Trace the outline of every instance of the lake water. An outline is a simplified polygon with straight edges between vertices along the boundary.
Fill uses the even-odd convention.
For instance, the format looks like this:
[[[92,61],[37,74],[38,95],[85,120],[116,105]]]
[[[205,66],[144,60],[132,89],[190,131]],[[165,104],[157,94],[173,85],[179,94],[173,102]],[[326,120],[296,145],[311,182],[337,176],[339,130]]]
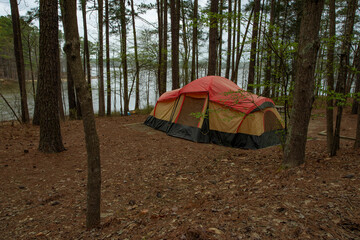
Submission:
[[[0,92],[6,99],[19,117],[21,119],[20,97],[18,81],[0,81]],[[16,119],[12,112],[3,99],[0,96],[0,121],[16,120]],[[26,81],[26,86],[29,112],[31,119],[34,111],[34,101],[33,90],[31,81]],[[97,79],[92,79],[92,93],[94,112],[98,113],[99,106],[98,91],[98,84]],[[112,83],[112,91],[116,90],[116,110],[114,103],[114,92],[112,92],[112,111],[120,112],[120,104],[119,83]],[[68,106],[67,85],[67,81],[62,81],[62,96],[64,103],[64,110],[68,116]],[[140,106],[145,108],[146,102],[145,87],[141,83],[140,88]],[[154,83],[150,83],[150,88],[150,104],[153,105],[156,101],[155,92],[153,87]],[[134,109],[135,105],[135,88],[131,95],[129,105],[130,110]],[[106,89],[105,91],[105,107],[106,105]],[[131,81],[129,85],[129,91],[131,86]],[[36,81],[35,86],[36,88]]]

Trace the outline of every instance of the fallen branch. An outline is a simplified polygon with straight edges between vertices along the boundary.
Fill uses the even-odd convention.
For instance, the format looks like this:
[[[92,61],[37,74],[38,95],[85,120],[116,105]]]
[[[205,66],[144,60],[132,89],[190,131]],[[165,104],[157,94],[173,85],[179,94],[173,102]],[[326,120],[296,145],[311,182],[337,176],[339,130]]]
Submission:
[[[0,95],[7,105],[11,110],[13,114],[16,118],[19,123],[22,124],[21,120],[19,118],[14,110],[4,96],[0,93]]]
[[[340,138],[350,140],[354,140],[354,141],[357,139],[350,137],[344,136],[340,136]],[[326,131],[326,130],[319,132],[318,135],[327,136]]]

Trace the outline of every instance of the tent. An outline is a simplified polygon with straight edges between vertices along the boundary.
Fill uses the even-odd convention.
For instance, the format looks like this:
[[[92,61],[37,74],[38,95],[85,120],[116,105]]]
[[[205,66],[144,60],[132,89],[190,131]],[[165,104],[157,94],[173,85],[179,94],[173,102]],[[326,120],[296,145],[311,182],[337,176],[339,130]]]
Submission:
[[[276,109],[273,101],[269,98],[261,97],[243,90],[231,81],[225,78],[217,76],[208,76],[193,81],[180,89],[166,92],[160,96],[153,110],[144,123],[151,127],[165,132],[171,136],[187,139],[195,142],[208,143],[212,143],[227,146],[250,149],[257,149],[279,144],[280,142],[280,137],[283,127],[281,117]]]

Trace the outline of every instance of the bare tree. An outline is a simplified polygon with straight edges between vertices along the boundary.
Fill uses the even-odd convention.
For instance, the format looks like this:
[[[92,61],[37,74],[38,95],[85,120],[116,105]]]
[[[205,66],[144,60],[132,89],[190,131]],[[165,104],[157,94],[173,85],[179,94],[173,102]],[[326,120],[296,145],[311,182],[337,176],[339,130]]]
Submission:
[[[75,84],[79,89],[79,95],[81,107],[83,115],[83,122],[87,152],[88,172],[87,195],[87,205],[86,224],[87,228],[97,227],[100,223],[100,207],[101,185],[100,149],[98,136],[96,130],[95,120],[91,98],[82,68],[80,53],[80,43],[78,31],[76,11],[76,0],[61,0],[61,8],[64,21],[64,29],[66,42],[64,49],[66,53],[68,61],[70,62],[71,71]]]
[[[195,80],[197,78],[196,69],[196,64],[197,46],[198,44],[197,39],[197,35],[198,27],[197,29],[198,19],[198,0],[194,0],[193,19],[193,27],[192,50],[192,56],[191,75],[191,81]]]
[[[135,91],[136,95],[135,100],[135,110],[138,110],[140,105],[140,88],[139,90],[140,79],[139,74],[140,76],[140,68],[138,56],[138,52],[137,37],[135,23],[135,17],[134,2],[135,1],[131,0],[131,7],[132,23],[133,27],[134,45],[135,60],[136,70],[136,86]]]
[[[60,66],[58,32],[58,1],[52,1],[40,0],[40,40],[39,77],[38,103],[40,106],[41,113],[40,120],[40,131],[39,150],[43,152],[60,152],[65,150],[62,140],[60,125],[58,97],[59,97]]]
[[[14,46],[14,55],[15,53],[17,72],[19,85],[21,101],[21,118],[23,123],[28,123],[29,121],[29,115],[27,102],[27,98],[25,82],[25,70],[24,63],[23,50],[21,36],[20,21],[18,8],[17,1],[15,0],[10,0],[13,30]]]
[[[103,0],[98,0],[98,15],[99,33],[98,37],[99,36],[98,40],[99,44],[98,59],[99,74],[98,78],[99,94],[99,116],[104,116],[105,114],[105,106],[104,85],[104,76],[103,70],[104,72],[103,65]]]
[[[110,35],[109,30],[109,4],[108,0],[105,0],[105,22],[106,34],[105,32],[106,38],[106,63],[107,89],[107,116],[111,116],[111,85],[110,66],[110,44],[109,39]]]
[[[342,93],[345,97],[346,91],[346,82],[348,74],[348,71],[350,52],[352,36],[355,20],[355,15],[357,7],[357,0],[350,0],[348,3],[346,22],[344,36],[341,48],[340,59],[340,64],[338,74],[337,87],[340,93]],[[334,156],[339,148],[340,142],[340,128],[341,124],[344,101],[338,101],[337,108],[336,122],[335,126],[333,143],[330,156]]]
[[[335,0],[329,0],[329,37],[327,57],[327,100],[326,116],[327,122],[327,146],[328,152],[330,155],[333,143],[333,102],[334,102],[332,93],[334,89],[334,58],[335,36],[336,38],[335,32],[336,28],[335,15]]]
[[[317,53],[320,45],[319,38],[320,21],[324,4],[324,0],[305,0],[303,4],[303,12],[301,20],[296,67],[297,71],[296,74],[294,90],[293,106],[291,114],[289,132],[284,150],[283,167],[294,167],[303,163],[305,159],[305,149],[307,138],[307,133],[311,112],[312,105],[314,98],[313,94],[314,88],[314,76]]]
[[[252,85],[254,84],[255,78],[255,72],[256,54],[257,48],[258,30],[259,21],[260,9],[260,0],[255,0],[254,3],[254,17],[252,34],[251,45],[250,60],[249,67],[248,82],[247,91],[253,92],[252,91],[254,90]]]
[[[171,2],[170,0],[171,20],[171,34],[172,50],[171,48],[172,53],[171,56],[172,56],[171,60],[172,66],[172,89],[178,89],[179,87],[179,76],[180,78],[179,71],[179,31],[180,27],[179,23],[180,17],[180,0],[172,0]]]
[[[219,1],[217,0],[211,0],[210,11],[210,20],[209,41],[209,49],[208,70],[208,74],[206,75],[215,75],[216,71],[217,53],[217,48],[218,28],[218,17],[217,17]]]

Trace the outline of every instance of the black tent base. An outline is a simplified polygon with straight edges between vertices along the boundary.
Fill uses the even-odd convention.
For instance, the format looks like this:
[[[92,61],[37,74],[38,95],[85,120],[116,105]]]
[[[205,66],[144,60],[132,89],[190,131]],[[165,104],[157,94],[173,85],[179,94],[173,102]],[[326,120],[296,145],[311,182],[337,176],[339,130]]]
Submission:
[[[202,128],[187,126],[155,118],[154,116],[149,116],[144,123],[146,125],[153,128],[164,132],[171,136],[177,137],[193,141],[193,142],[208,143],[212,143],[224,146],[247,149],[259,149],[280,144],[283,133],[283,130],[277,130],[266,132],[259,136],[239,133],[229,133],[212,130],[209,130],[208,125],[208,119],[205,120]]]

